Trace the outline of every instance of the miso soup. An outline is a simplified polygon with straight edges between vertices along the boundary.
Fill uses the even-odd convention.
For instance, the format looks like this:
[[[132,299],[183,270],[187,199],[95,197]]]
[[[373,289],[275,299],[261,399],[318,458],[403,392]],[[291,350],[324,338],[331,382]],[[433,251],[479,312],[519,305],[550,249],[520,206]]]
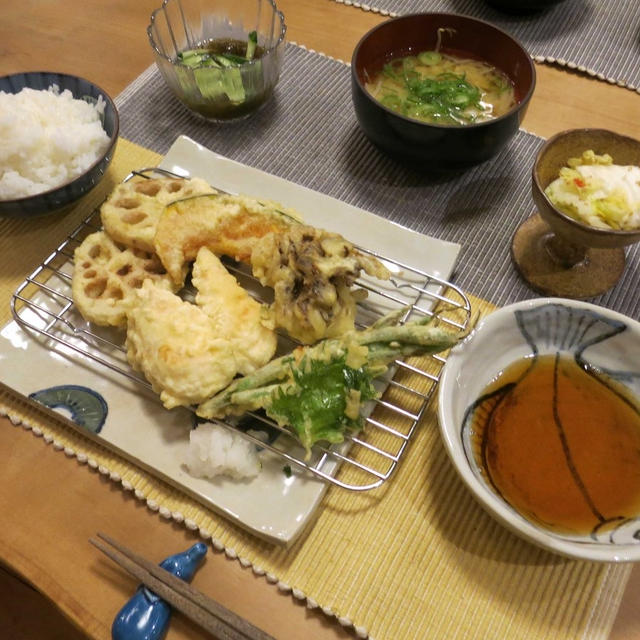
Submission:
[[[517,102],[512,81],[501,71],[485,62],[461,57],[440,51],[424,51],[418,54],[400,57],[387,62],[378,73],[369,78],[365,85],[370,94],[388,108],[408,117],[429,123],[447,125],[462,125],[486,121],[507,113]]]

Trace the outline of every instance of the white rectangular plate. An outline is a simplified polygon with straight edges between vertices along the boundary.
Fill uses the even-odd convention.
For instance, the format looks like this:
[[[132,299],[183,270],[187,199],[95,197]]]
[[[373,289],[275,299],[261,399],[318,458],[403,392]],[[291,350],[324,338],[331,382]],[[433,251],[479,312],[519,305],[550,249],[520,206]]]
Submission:
[[[192,412],[181,409],[168,411],[136,383],[59,343],[25,331],[13,321],[0,332],[0,369],[3,382],[25,396],[58,385],[75,385],[92,390],[103,398],[108,409],[105,421],[96,438],[141,466],[171,483],[238,525],[269,541],[289,545],[311,520],[327,486],[324,482],[296,473],[285,475],[281,459],[268,459],[258,477],[250,481],[237,481],[221,478],[214,481],[195,478],[186,473],[182,463],[193,418]],[[446,280],[450,277],[459,249],[458,245],[431,238],[389,222],[378,216],[290,182],[219,156],[186,137],[177,138],[159,166],[182,175],[200,176],[222,190],[272,199],[299,210],[307,223],[340,233],[357,244]]]

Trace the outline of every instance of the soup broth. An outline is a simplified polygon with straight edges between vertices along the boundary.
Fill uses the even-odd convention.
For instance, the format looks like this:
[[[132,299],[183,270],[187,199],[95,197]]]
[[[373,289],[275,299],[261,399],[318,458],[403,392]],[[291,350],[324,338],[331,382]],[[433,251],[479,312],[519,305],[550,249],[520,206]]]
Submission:
[[[370,78],[365,85],[368,92],[385,106],[405,116],[429,123],[447,125],[463,125],[489,120],[507,113],[517,102],[512,81],[501,71],[485,62],[438,51],[424,51],[416,55],[403,56],[392,60],[384,65],[381,70]]]

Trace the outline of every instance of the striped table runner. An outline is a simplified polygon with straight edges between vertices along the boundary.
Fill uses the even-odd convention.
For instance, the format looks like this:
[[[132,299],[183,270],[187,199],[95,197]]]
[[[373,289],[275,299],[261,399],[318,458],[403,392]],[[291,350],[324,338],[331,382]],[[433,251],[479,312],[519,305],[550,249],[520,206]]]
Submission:
[[[578,70],[591,76],[640,92],[640,49],[638,45],[638,32],[640,28],[640,13],[636,0],[565,0],[559,4],[546,10],[522,15],[509,14],[493,8],[481,0],[374,0],[370,3],[357,0],[331,0],[343,4],[389,16],[423,12],[440,12],[466,14],[492,23],[516,37],[537,61],[555,64]]]

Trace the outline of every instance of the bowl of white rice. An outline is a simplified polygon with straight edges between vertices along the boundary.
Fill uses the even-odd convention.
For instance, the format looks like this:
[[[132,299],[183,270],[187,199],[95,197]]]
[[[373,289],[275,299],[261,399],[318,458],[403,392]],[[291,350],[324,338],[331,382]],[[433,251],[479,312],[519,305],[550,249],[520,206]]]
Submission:
[[[112,159],[119,131],[119,117],[115,105],[106,92],[86,79],[62,73],[48,72],[27,72],[0,77],[0,216],[17,217],[31,217],[65,210],[94,188],[103,177]]]

